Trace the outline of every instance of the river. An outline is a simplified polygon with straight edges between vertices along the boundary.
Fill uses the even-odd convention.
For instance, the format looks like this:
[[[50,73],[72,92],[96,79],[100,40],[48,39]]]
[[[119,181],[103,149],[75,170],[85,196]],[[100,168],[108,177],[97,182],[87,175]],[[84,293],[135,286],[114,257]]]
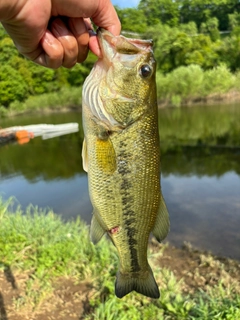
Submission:
[[[208,250],[217,255],[240,259],[240,112],[240,105],[207,106],[188,108],[163,109],[159,110],[159,122],[161,139],[162,165],[162,189],[169,210],[171,222],[171,229],[167,241],[179,247],[185,242],[190,242],[193,246],[203,250]],[[68,112],[40,115],[26,115],[8,119],[0,119],[0,126],[5,127],[30,124],[80,122],[80,132],[46,140],[35,138],[25,145],[11,144],[0,146],[0,194],[5,200],[13,195],[24,210],[31,203],[39,207],[50,208],[67,220],[79,216],[89,224],[92,210],[88,192],[87,174],[82,170],[81,151],[83,136],[81,121],[81,113]]]

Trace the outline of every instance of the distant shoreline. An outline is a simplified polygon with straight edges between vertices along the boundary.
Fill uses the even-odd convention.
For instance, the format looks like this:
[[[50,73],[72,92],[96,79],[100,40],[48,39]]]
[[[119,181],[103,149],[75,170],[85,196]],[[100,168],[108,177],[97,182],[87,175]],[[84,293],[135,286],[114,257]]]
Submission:
[[[0,107],[0,118],[8,118],[17,116],[25,114],[45,114],[58,112],[62,113],[72,111],[81,112],[81,97],[79,96],[80,88],[71,89],[73,88],[63,88],[62,92],[46,94],[41,95],[32,97],[23,102],[15,101],[8,109],[4,107]],[[232,90],[227,93],[219,94],[212,94],[205,97],[197,97],[181,99],[178,104],[174,103],[170,99],[158,100],[158,109],[169,108],[179,108],[186,107],[205,106],[240,103],[240,91]],[[59,96],[62,98],[59,104]]]
[[[222,94],[212,94],[206,97],[201,97],[189,99],[185,99],[181,104],[179,107],[190,107],[199,106],[201,105],[208,106],[220,104],[225,104],[240,103],[240,92],[238,91],[230,91],[230,92]],[[172,105],[170,101],[159,101],[158,103],[158,107],[161,108],[167,108],[171,107],[176,108],[176,106]]]

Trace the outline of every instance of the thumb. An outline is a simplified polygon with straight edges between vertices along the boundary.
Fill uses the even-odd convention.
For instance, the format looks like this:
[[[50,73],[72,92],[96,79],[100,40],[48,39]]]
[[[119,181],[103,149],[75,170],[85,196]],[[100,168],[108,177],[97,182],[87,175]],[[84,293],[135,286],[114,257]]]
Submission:
[[[121,25],[117,14],[112,4],[109,0],[99,0],[99,5],[96,11],[92,16],[92,20],[98,27],[102,27],[106,29],[116,36],[120,34],[121,29]]]

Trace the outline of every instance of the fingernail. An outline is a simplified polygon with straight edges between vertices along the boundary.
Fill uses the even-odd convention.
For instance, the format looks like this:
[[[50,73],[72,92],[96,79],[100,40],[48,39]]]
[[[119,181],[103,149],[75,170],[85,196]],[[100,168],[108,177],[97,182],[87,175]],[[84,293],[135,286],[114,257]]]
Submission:
[[[47,29],[42,39],[42,41],[44,41],[48,43],[49,45],[53,45],[53,41],[56,39],[54,37]]]
[[[92,37],[97,35],[97,33],[93,30],[88,30],[89,36]]]

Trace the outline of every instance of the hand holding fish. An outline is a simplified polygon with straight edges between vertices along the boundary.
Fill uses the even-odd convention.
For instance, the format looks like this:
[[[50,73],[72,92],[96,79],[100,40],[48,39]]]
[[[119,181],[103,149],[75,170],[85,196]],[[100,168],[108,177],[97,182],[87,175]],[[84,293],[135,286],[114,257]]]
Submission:
[[[55,69],[61,66],[68,68],[72,67],[78,62],[82,62],[86,59],[89,48],[95,54],[100,56],[100,49],[95,35],[91,37],[89,32],[92,28],[91,24],[91,20],[98,26],[104,27],[115,35],[120,34],[120,23],[115,10],[110,0],[66,0],[34,0],[30,1],[26,0],[2,0],[0,4],[0,21],[13,40],[19,52],[34,62],[43,66]]]

